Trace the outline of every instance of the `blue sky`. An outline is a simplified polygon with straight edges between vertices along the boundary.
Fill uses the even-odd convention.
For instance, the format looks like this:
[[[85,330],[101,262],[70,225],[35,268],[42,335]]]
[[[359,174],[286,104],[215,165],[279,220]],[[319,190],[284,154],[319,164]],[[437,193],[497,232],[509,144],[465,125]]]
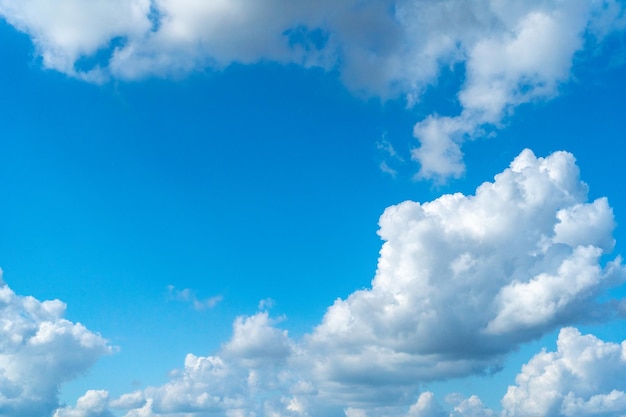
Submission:
[[[620,1],[450,1],[293,2],[286,6],[277,1],[84,1],[0,1],[0,43],[4,57],[0,76],[0,191],[0,266],[4,283],[0,295],[0,415],[69,417],[152,416],[331,416],[364,417],[621,415],[626,413],[624,328],[626,271],[618,254],[624,253],[623,143],[625,127],[624,4]]]

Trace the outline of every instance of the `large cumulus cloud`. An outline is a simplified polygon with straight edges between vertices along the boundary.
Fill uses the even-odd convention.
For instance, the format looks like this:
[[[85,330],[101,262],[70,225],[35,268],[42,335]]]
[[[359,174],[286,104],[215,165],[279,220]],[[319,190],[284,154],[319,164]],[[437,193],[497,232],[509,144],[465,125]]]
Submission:
[[[4,282],[0,270],[0,414],[15,417],[36,415],[43,416],[49,415],[58,405],[58,392],[61,384],[84,372],[103,355],[110,353],[112,349],[101,336],[90,331],[79,323],[73,323],[63,318],[65,304],[58,300],[40,301],[32,297],[16,295]]]
[[[235,320],[232,339],[212,356],[187,355],[182,369],[174,373],[170,383],[130,393],[108,403],[126,412],[126,417],[153,416],[337,416],[446,416],[495,416],[476,396],[455,399],[452,410],[445,411],[429,392],[419,393],[420,385],[427,381],[497,371],[504,356],[524,343],[571,324],[613,319],[622,300],[612,300],[608,290],[623,283],[626,273],[619,256],[612,260],[606,256],[613,247],[614,216],[606,198],[588,201],[588,186],[581,180],[573,155],[561,151],[541,159],[526,149],[496,178],[479,186],[474,195],[451,194],[426,203],[408,201],[388,208],[380,218],[380,235],[384,239],[376,275],[370,288],[359,290],[330,306],[318,326],[300,340],[293,340],[266,311]],[[560,333],[557,353],[540,353],[526,365],[502,401],[506,416],[549,416],[557,406],[569,415],[591,415],[597,410],[616,410],[623,402],[621,375],[623,356],[621,348],[567,328]]]
[[[180,76],[192,71],[224,68],[234,62],[247,64],[267,60],[339,71],[347,87],[360,94],[388,97],[406,95],[409,105],[419,100],[426,87],[437,82],[442,69],[460,64],[464,69],[464,82],[455,95],[461,109],[460,114],[430,115],[415,125],[414,134],[421,144],[412,151],[412,157],[421,164],[419,176],[440,179],[463,174],[462,143],[500,126],[503,119],[519,104],[552,97],[557,94],[559,85],[569,79],[576,53],[599,43],[608,33],[624,27],[623,2],[616,0],[449,0],[443,1],[421,0],[325,0],[317,1],[241,0],[219,1],[185,0],[0,0],[0,14],[11,24],[30,35],[45,66],[73,76],[99,82],[112,78],[134,80],[149,76]]]
[[[587,187],[581,180],[573,155],[559,151],[546,158],[538,158],[529,150],[525,150],[492,182],[482,184],[473,195],[446,195],[427,203],[409,201],[388,208],[380,219],[380,235],[385,241],[381,250],[377,272],[370,289],[357,291],[344,300],[339,299],[328,310],[321,323],[305,341],[314,355],[314,374],[330,392],[354,384],[375,387],[383,381],[411,384],[416,380],[438,379],[497,369],[499,358],[522,343],[536,338],[560,326],[582,321],[611,318],[615,301],[598,301],[607,288],[621,284],[626,276],[619,257],[603,266],[599,259],[612,248],[613,213],[605,198],[588,202]]]

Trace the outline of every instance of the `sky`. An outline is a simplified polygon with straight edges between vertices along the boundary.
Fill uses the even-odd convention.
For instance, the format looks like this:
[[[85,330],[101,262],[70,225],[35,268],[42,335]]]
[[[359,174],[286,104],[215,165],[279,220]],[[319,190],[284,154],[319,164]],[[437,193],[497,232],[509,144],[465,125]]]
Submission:
[[[626,125],[626,3],[620,0],[211,0],[0,0],[0,291],[0,416],[23,417],[451,417],[626,416],[626,268],[620,254],[626,253],[625,137]]]

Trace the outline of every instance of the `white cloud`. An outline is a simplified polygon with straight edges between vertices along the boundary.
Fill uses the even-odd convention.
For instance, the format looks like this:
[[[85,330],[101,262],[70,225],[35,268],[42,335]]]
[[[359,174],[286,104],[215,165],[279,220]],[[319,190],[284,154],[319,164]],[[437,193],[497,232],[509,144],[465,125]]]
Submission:
[[[484,406],[481,400],[476,396],[472,396],[467,399],[464,399],[458,403],[450,414],[450,417],[495,417],[496,413]]]
[[[89,390],[84,396],[80,397],[77,401],[76,407],[66,407],[57,409],[52,417],[114,417],[112,413],[108,409],[108,403],[109,395],[107,391],[101,390]]]
[[[41,301],[29,296],[18,296],[3,282],[0,270],[0,414],[16,416],[50,415],[58,404],[58,392],[61,384],[72,379],[87,370],[98,358],[111,352],[111,348],[104,339],[97,334],[91,332],[79,323],[73,323],[63,318],[65,304],[58,300]],[[71,416],[74,414],[61,414]]]
[[[445,413],[441,406],[435,402],[434,398],[434,394],[431,392],[423,392],[418,398],[415,404],[411,405],[408,412],[405,417],[445,417]]]
[[[290,370],[288,362],[292,355],[293,346],[286,332],[273,326],[275,321],[270,319],[267,312],[259,312],[251,317],[238,317],[233,326],[233,336],[215,356],[186,355],[183,369],[171,373],[171,381],[161,387],[151,387],[121,396],[110,403],[111,407],[127,411],[126,417],[155,416],[219,415],[252,417],[261,415],[276,416],[308,416],[306,396],[310,394],[311,388],[306,382],[297,380]]]
[[[256,368],[268,365],[284,362],[290,355],[292,347],[286,331],[275,328],[267,312],[261,312],[253,316],[237,318],[233,326],[233,335],[231,339],[223,348],[223,353],[227,356],[236,358],[237,360],[245,362],[248,367]]]
[[[151,25],[149,18],[150,0],[62,0],[58,1],[42,0],[0,0],[0,15],[18,29],[31,35],[38,52],[43,59],[44,66],[75,76],[94,81],[102,81],[107,75],[107,69],[94,67],[84,72],[76,68],[76,62],[81,58],[94,55],[99,49],[108,48],[113,39],[119,37],[127,39],[141,37],[150,29]]]
[[[532,1],[503,3],[491,2],[491,11],[497,29],[486,30],[477,38],[459,38],[465,52],[466,76],[465,83],[457,95],[463,111],[457,116],[443,116],[433,115],[416,124],[414,134],[422,145],[411,154],[421,165],[419,177],[442,179],[449,177],[458,177],[465,171],[460,146],[466,140],[485,135],[485,127],[499,127],[503,119],[520,104],[553,97],[557,94],[559,85],[569,79],[575,54],[584,48],[585,39],[593,34],[606,34],[618,18],[619,3],[608,1],[597,1],[576,0],[543,2]],[[598,25],[604,27],[602,31],[589,29]]]
[[[411,155],[422,165],[418,177],[441,179],[461,176],[464,170],[461,147],[462,143],[500,125],[518,104],[549,98],[557,94],[559,85],[569,80],[575,54],[588,44],[595,45],[612,31],[626,27],[623,3],[617,0],[515,0],[504,2],[497,0],[377,0],[365,2],[356,0],[285,1],[273,0],[224,0],[207,2],[200,0],[61,0],[0,0],[0,15],[13,25],[31,36],[46,67],[93,81],[102,81],[111,77],[130,80],[151,76],[183,75],[191,71],[223,68],[235,62],[246,64],[267,61],[337,69],[347,87],[360,94],[388,97],[406,95],[409,105],[418,101],[426,87],[437,82],[442,69],[461,63],[465,68],[465,82],[456,96],[463,110],[457,115],[431,115],[415,125],[414,134],[421,144]],[[86,63],[100,52],[100,56],[90,68]]]
[[[575,328],[564,328],[559,334],[556,352],[542,352],[534,356],[522,369],[516,378],[516,385],[510,386],[502,401],[505,417],[562,415],[567,416],[613,416],[626,414],[626,381],[623,377],[626,371],[626,341],[620,344],[605,342],[592,335],[583,335]]]
[[[192,290],[187,288],[180,290],[176,289],[172,284],[167,287],[169,298],[173,300],[185,302],[190,303],[195,310],[200,311],[214,308],[218,303],[222,301],[223,297],[220,295],[215,296],[205,299],[201,299],[197,297],[196,292]]]
[[[322,391],[343,401],[376,401],[381,393],[380,387],[397,386],[397,392],[387,391],[386,396],[402,396],[415,382],[497,370],[500,358],[520,344],[538,337],[562,325],[617,314],[597,299],[607,288],[621,284],[626,276],[619,258],[603,267],[599,259],[612,245],[613,215],[605,199],[587,202],[587,187],[579,178],[578,169],[571,154],[559,151],[546,158],[538,158],[526,149],[511,163],[511,167],[495,177],[495,182],[481,184],[474,195],[452,194],[423,204],[409,201],[387,208],[380,220],[380,235],[384,240],[372,288],[354,292],[346,300],[338,299],[327,311],[321,323],[305,341],[313,366],[313,375]],[[572,232],[573,225],[584,218],[592,218],[599,227]]]

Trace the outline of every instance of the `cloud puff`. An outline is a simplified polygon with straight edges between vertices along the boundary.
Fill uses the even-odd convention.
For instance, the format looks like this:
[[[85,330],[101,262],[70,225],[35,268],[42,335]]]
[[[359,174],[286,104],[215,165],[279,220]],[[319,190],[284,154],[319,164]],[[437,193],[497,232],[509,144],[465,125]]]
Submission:
[[[252,416],[257,415],[306,416],[305,405],[298,395],[311,389],[305,385],[298,384],[287,363],[292,355],[294,348],[286,332],[275,327],[267,312],[260,312],[253,316],[237,318],[233,326],[233,336],[215,356],[186,355],[183,369],[172,373],[172,381],[160,387],[151,387],[125,395],[111,402],[111,407],[127,410],[127,417],[194,414],[203,415]]]
[[[184,0],[61,0],[0,0],[0,15],[13,25],[31,36],[45,66],[76,77],[98,82],[113,78],[131,80],[152,76],[183,75],[191,71],[223,68],[235,62],[247,64],[262,61],[272,61],[337,70],[347,87],[360,94],[392,97],[403,93],[410,104],[417,102],[427,86],[437,82],[442,69],[461,64],[465,71],[465,80],[456,97],[462,109],[459,115],[431,115],[415,125],[414,134],[421,144],[411,154],[421,165],[418,177],[442,179],[460,176],[464,170],[461,144],[501,125],[502,121],[517,105],[557,95],[559,84],[569,80],[575,54],[589,44],[596,44],[611,31],[625,27],[623,3],[617,0],[513,0],[505,3],[493,0],[452,0],[439,2],[428,0],[321,0],[317,1],[241,0],[220,1]]]
[[[101,336],[91,332],[79,323],[73,323],[63,318],[65,304],[58,300],[41,301],[29,296],[18,296],[2,281],[0,272],[0,414],[15,416],[49,415],[58,405],[58,391],[62,383],[70,380],[85,371],[100,357],[113,350]],[[75,414],[61,414],[71,416]]]
[[[89,390],[84,396],[80,397],[77,401],[76,407],[66,407],[57,409],[52,417],[115,417],[108,409],[108,403],[109,395],[107,391],[101,390]]]
[[[347,397],[365,401],[382,385],[410,386],[416,382],[497,370],[502,356],[522,343],[536,338],[560,326],[591,319],[610,317],[614,314],[611,301],[602,302],[597,299],[607,288],[621,284],[626,276],[620,257],[602,266],[599,258],[612,247],[613,214],[605,198],[587,202],[587,186],[581,181],[573,155],[559,151],[546,158],[538,158],[529,150],[525,150],[494,181],[482,184],[473,195],[452,194],[423,204],[409,201],[387,208],[381,218],[379,234],[384,240],[372,288],[354,292],[345,300],[339,299],[328,309],[321,323],[306,340],[320,387],[335,396],[345,391]],[[585,227],[575,228],[584,221]]]
[[[451,194],[426,203],[408,201],[388,208],[380,218],[380,235],[385,241],[381,249],[377,272],[370,288],[356,291],[344,300],[338,299],[326,312],[319,325],[299,341],[292,340],[265,311],[235,319],[232,338],[214,356],[187,355],[183,369],[172,374],[172,380],[163,386],[146,388],[112,401],[110,405],[127,411],[126,417],[193,414],[238,416],[269,415],[283,416],[336,415],[342,412],[347,416],[442,416],[446,413],[427,392],[418,396],[420,383],[431,380],[497,371],[504,356],[519,345],[565,325],[592,320],[606,320],[617,314],[606,290],[621,284],[626,278],[626,271],[619,258],[601,262],[600,258],[612,248],[613,213],[605,198],[588,202],[586,184],[581,181],[573,155],[561,151],[541,159],[526,149],[495,179],[478,187],[474,195]],[[559,406],[573,415],[621,405],[621,386],[614,381],[623,372],[619,366],[595,383],[591,374],[589,389],[577,388],[576,374],[583,380],[596,368],[599,375],[620,357],[616,348],[566,328],[559,337],[559,352],[552,354],[541,353],[526,366],[502,402],[510,416],[524,415],[535,400],[548,404],[535,394],[535,390],[556,399],[544,385],[555,382],[551,364],[562,358],[563,367],[577,355],[587,358],[573,365],[568,382],[555,387]],[[451,416],[495,416],[476,396],[454,400]],[[599,352],[609,352],[606,365],[598,364]]]
[[[562,415],[567,416],[614,416],[626,413],[626,381],[623,377],[626,372],[626,341],[620,344],[605,342],[592,335],[583,335],[575,328],[563,328],[559,334],[556,352],[541,352],[530,360],[516,377],[516,385],[510,386],[502,401],[505,417]]]

